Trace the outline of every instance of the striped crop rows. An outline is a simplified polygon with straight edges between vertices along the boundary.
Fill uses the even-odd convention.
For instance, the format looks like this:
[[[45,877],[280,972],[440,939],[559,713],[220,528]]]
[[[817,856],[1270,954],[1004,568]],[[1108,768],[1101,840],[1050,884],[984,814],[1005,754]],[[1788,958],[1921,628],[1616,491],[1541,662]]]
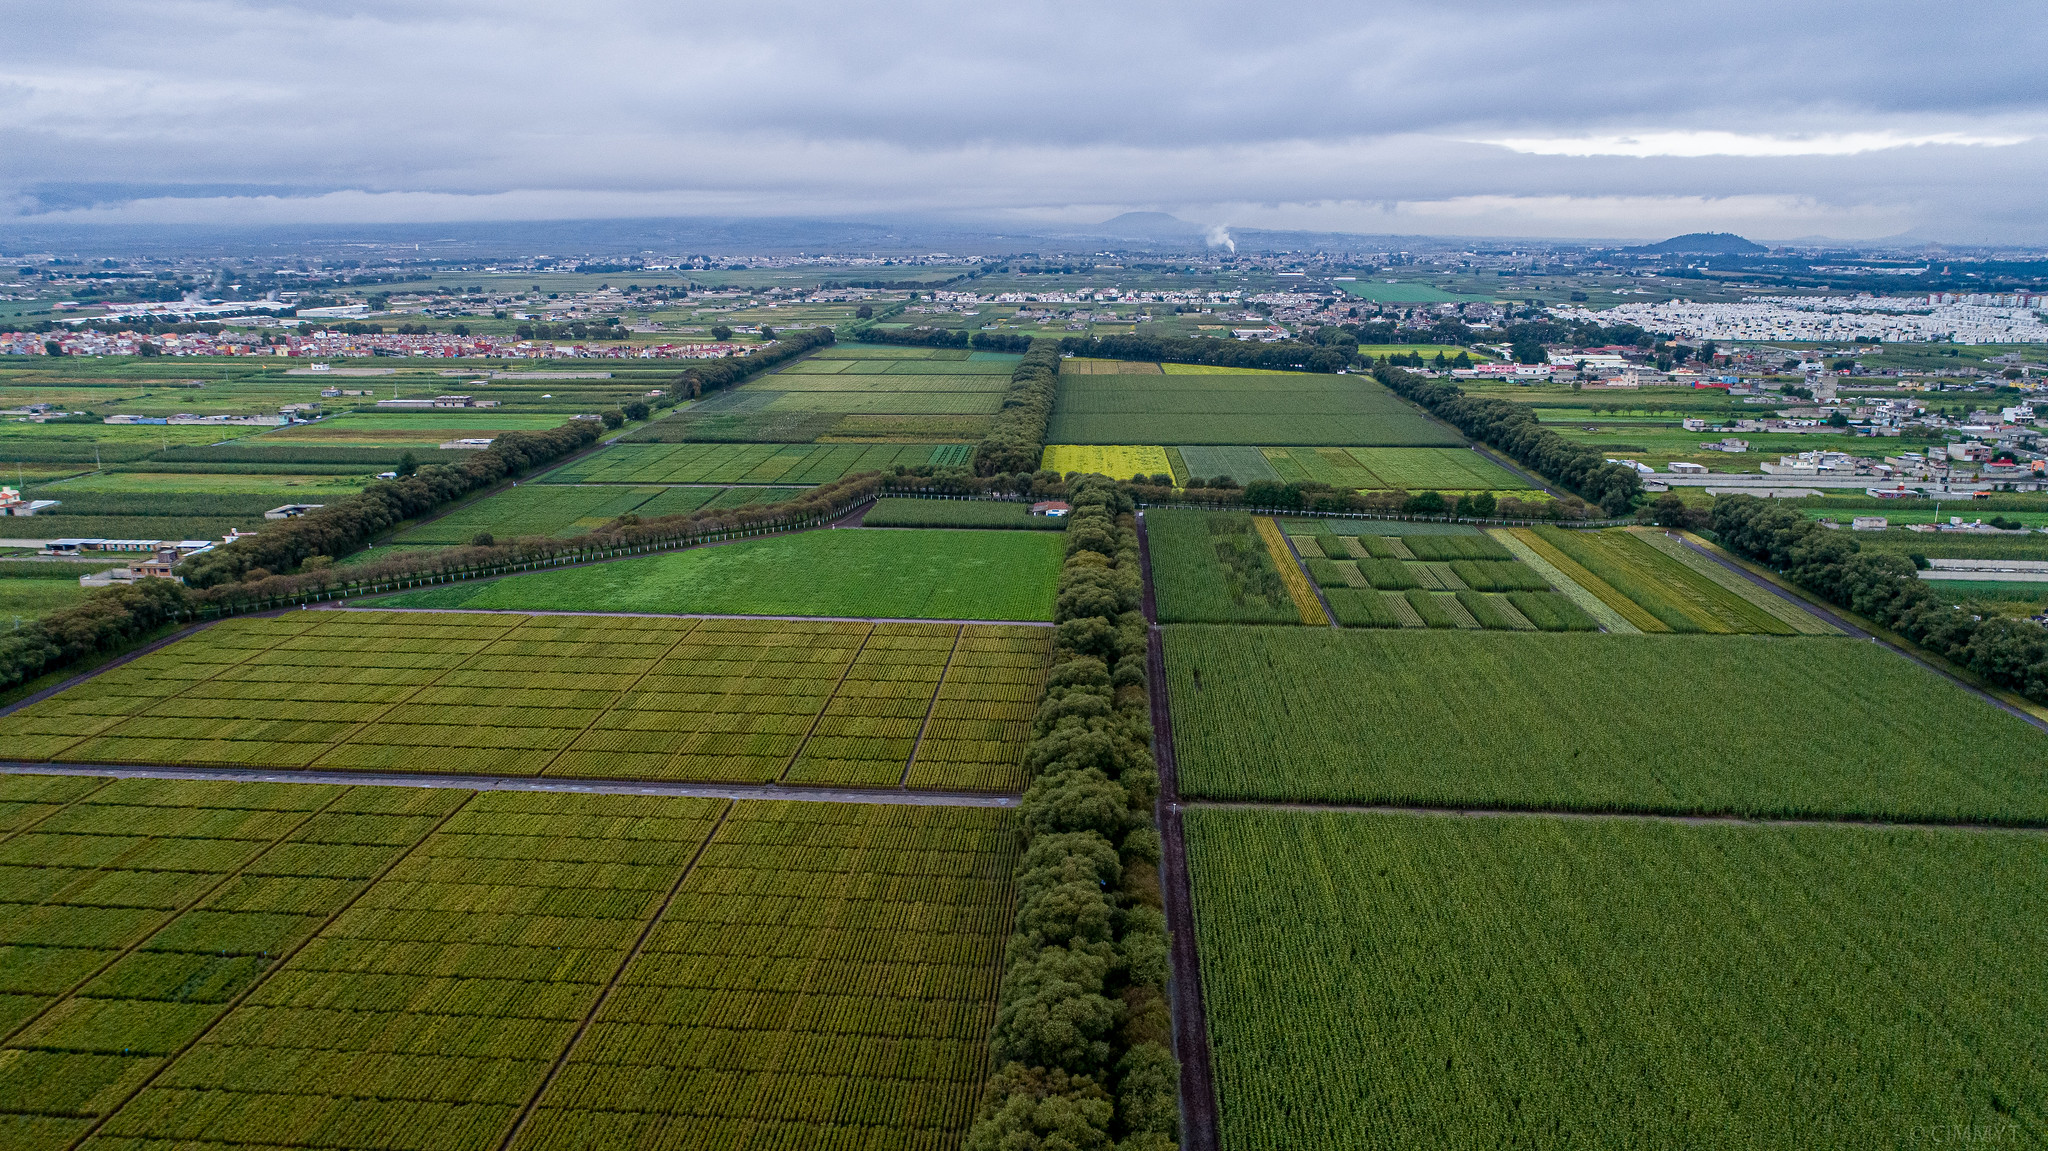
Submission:
[[[999,789],[1021,787],[1021,752],[1047,660],[1050,630],[1018,626],[557,616],[301,612],[273,619],[233,619],[0,720],[0,743],[17,759],[631,779]]]
[[[0,802],[46,807],[34,825],[1,842],[0,981],[9,1035],[0,1056],[0,1145],[25,1151],[145,1140],[348,1148],[496,1148],[516,1130],[515,1146],[723,1146],[751,1131],[749,1145],[957,1147],[982,1080],[1014,850],[1013,816],[1000,810],[722,801],[631,796],[12,777],[0,781]]]

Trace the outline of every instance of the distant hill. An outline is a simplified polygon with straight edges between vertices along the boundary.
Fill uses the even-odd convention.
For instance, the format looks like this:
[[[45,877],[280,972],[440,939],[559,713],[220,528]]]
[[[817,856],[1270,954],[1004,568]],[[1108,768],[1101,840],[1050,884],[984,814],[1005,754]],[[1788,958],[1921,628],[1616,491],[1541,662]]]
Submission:
[[[1658,243],[1627,249],[1632,252],[1652,254],[1729,255],[1766,254],[1768,249],[1733,233],[1692,233],[1671,238]]]
[[[1179,219],[1171,214],[1160,212],[1127,212],[1102,223],[1082,230],[1088,234],[1125,239],[1156,240],[1184,240],[1201,236],[1204,231],[1202,227]]]

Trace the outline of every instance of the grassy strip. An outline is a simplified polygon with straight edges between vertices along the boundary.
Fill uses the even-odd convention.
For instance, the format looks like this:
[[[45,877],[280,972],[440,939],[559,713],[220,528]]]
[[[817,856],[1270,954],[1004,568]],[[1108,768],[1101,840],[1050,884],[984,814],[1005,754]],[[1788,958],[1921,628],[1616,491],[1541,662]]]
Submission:
[[[870,527],[1010,528],[1029,530],[1064,530],[1065,522],[1057,517],[1031,515],[1028,504],[1011,501],[957,500],[935,500],[900,498],[885,498],[877,501],[862,519],[862,525]]]

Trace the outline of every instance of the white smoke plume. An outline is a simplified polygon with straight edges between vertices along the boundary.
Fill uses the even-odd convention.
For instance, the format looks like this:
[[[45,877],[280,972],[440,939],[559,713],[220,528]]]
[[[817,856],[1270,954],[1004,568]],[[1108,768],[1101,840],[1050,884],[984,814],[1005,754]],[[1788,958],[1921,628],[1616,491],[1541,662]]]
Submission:
[[[1220,224],[1211,227],[1204,236],[1208,247],[1226,247],[1231,253],[1235,253],[1235,243],[1228,230],[1227,225]]]

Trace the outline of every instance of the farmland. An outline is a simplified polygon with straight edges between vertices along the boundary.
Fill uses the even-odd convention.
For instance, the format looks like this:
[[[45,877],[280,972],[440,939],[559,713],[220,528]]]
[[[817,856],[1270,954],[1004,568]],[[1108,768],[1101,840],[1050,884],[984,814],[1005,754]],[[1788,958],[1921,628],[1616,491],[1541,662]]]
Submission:
[[[666,554],[406,592],[379,601],[383,606],[716,614],[1050,621],[1061,540],[1050,533],[931,530],[851,529],[814,531],[741,540]]]
[[[544,483],[683,484],[823,484],[859,472],[887,470],[897,465],[964,464],[971,456],[971,444],[856,444],[828,445],[726,444],[626,444],[615,445],[548,473]]]
[[[1764,639],[1734,636],[1617,636],[1180,627],[1166,629],[1165,646],[1182,791],[1192,796],[1574,810],[1992,821],[2048,819],[2048,789],[2031,766],[2048,753],[2048,737],[1881,647],[1835,638]],[[1682,673],[1685,682],[1714,684],[1713,737],[1691,738],[1657,708],[1636,705],[1644,686]]]
[[[1161,622],[1264,623],[1299,624],[1303,619],[1281,576],[1282,570],[1248,515],[1163,509],[1147,513],[1146,525],[1152,575]]]
[[[926,349],[837,345],[785,365],[738,387],[706,398],[631,437],[637,441],[716,441],[765,443],[958,441],[979,439],[1000,405],[1018,356],[953,349]]]
[[[1044,450],[1041,468],[1061,474],[1077,472],[1101,474],[1124,480],[1140,475],[1173,474],[1166,449],[1155,446],[1105,446],[1049,445]]]
[[[2048,997],[2030,959],[2048,945],[2048,844],[2030,835],[1822,828],[1699,828],[1647,822],[1194,810],[1185,817],[1224,1147],[1730,1146],[1858,1148],[1939,1143],[1961,1130],[1987,1145],[2033,1145],[2048,1135],[2048,1077],[2031,1049]]]
[[[1518,561],[1494,539],[1476,533],[1399,536],[1351,535],[1314,531],[1317,521],[1289,521],[1289,532],[1310,531],[1290,538],[1308,573],[1322,589],[1342,627],[1448,627],[1501,630],[1597,630],[1597,623],[1555,591],[1546,576]]]
[[[876,501],[862,519],[863,527],[917,527],[1064,530],[1065,522],[1061,518],[1030,514],[1030,505],[1019,502],[975,500],[942,500],[899,498],[885,498]]]
[[[0,786],[35,827],[3,848],[12,902],[0,906],[11,1027],[0,1075],[0,1127],[10,1148],[62,1148],[81,1138],[339,1146],[558,1147],[591,1134],[662,1130],[680,1145],[717,1145],[737,1132],[808,1132],[812,1146],[957,1145],[980,1087],[1015,846],[1008,813],[983,809],[887,807],[536,793],[9,777]],[[770,965],[794,966],[795,979],[758,979]],[[778,1053],[767,1066],[748,1053],[767,1045]]]
[[[1432,421],[1366,376],[1227,370],[1196,374],[1176,373],[1116,375],[1062,372],[1047,441],[1060,444],[1277,445],[1461,445],[1464,440],[1453,431]]]
[[[1020,786],[1020,755],[1049,651],[1050,629],[1026,627],[472,614],[314,613],[228,621],[0,720],[0,740],[14,758],[71,762],[465,773],[559,777],[916,787],[985,790]]]
[[[508,488],[398,533],[391,542],[400,546],[469,544],[479,533],[506,540],[533,535],[567,537],[594,530],[625,514],[634,514],[644,519],[710,508],[736,507],[778,501],[800,493],[802,489],[779,487],[656,486],[529,484]]]

